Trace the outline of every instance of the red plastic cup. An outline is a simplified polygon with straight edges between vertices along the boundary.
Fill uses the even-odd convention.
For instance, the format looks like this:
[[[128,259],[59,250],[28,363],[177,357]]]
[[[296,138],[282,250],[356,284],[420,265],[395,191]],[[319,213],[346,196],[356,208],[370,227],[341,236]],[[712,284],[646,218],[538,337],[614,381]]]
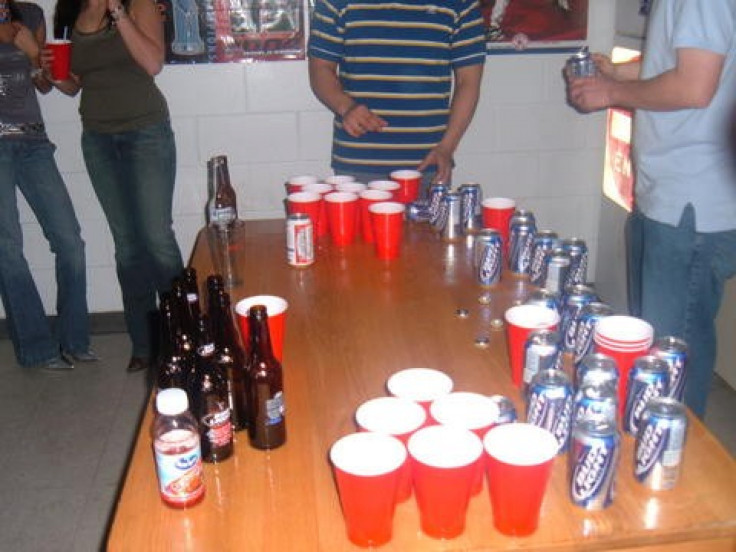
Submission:
[[[495,425],[499,415],[498,405],[489,397],[478,393],[468,392],[453,392],[435,399],[430,407],[431,418],[438,424],[470,430],[477,435],[480,439],[484,438],[486,433]],[[471,494],[478,494],[482,489],[485,465],[483,457],[478,464],[479,469],[473,483]]]
[[[333,468],[348,536],[351,542],[359,546],[368,547],[377,547],[390,541],[392,536],[392,528],[400,470],[407,460],[407,451],[403,443],[396,438],[388,435],[369,432],[361,432],[345,436],[334,443],[330,450],[330,458]]]
[[[322,202],[318,223],[315,228],[315,236],[319,238],[329,235],[329,228],[326,210],[326,204]],[[306,184],[302,185],[302,191],[307,192],[316,192],[324,199],[325,195],[334,191],[334,187],[330,184],[322,182],[311,184]]]
[[[374,180],[367,184],[368,189],[372,189],[377,190],[386,191],[391,193],[393,198],[395,199],[395,195],[397,194],[401,187],[401,186],[398,182],[391,180]]]
[[[342,182],[335,185],[335,190],[341,192],[346,192],[353,193],[359,196],[361,192],[365,191],[367,188],[366,184],[355,181],[349,181],[347,182]],[[359,236],[362,232],[362,210],[359,205],[355,218],[356,232]]]
[[[315,192],[295,192],[287,195],[287,207],[289,214],[302,213],[307,214],[310,218],[315,228],[319,224],[323,201],[321,196]]]
[[[354,177],[350,175],[331,175],[324,178],[324,182],[329,184],[335,187],[338,185],[346,183],[355,181]]]
[[[248,316],[250,308],[255,305],[262,305],[266,306],[267,315],[273,353],[277,360],[282,361],[283,357],[283,346],[285,331],[285,324],[286,314],[288,307],[288,302],[283,298],[271,295],[258,295],[245,298],[238,301],[235,306],[235,310],[243,344],[247,351],[250,345],[250,332],[248,320]]]
[[[310,175],[298,175],[296,176],[289,177],[286,183],[287,193],[289,194],[297,192],[303,191],[303,186],[309,184],[315,184],[319,182],[318,176]]]
[[[516,203],[513,199],[500,197],[485,198],[481,203],[482,207],[483,228],[492,228],[498,230],[501,235],[504,246],[507,246],[509,239],[509,226],[510,220],[515,210]]]
[[[425,410],[428,416],[431,416],[430,409],[432,402],[442,396],[449,394],[453,389],[453,381],[446,373],[430,368],[408,368],[394,373],[388,379],[386,384],[387,390],[391,395],[413,401],[420,404]]]
[[[410,203],[418,199],[420,193],[422,177],[421,171],[413,170],[398,170],[390,173],[390,178],[401,186],[394,195],[395,200],[406,204]]]
[[[401,203],[395,202],[380,202],[371,204],[368,208],[371,219],[376,254],[379,259],[386,260],[392,260],[399,256],[402,238],[405,206]]]
[[[53,80],[64,80],[69,79],[71,51],[72,44],[70,40],[62,39],[48,39],[45,46],[50,49],[53,54],[53,58],[50,69]]]
[[[512,423],[496,426],[487,433],[483,441],[486,457],[489,493],[492,506],[494,525],[498,531],[505,535],[518,536],[525,536],[537,531],[541,506],[558,447],[555,437],[546,429],[528,423]]]
[[[435,538],[450,539],[458,536],[464,531],[466,515],[473,484],[477,475],[483,452],[483,446],[479,437],[471,431],[451,426],[435,425],[420,429],[410,437],[407,447],[409,451],[416,500],[419,508],[421,529],[426,534]]]
[[[333,243],[338,246],[347,246],[354,242],[356,233],[356,219],[358,215],[358,195],[348,192],[332,192],[323,196],[325,201],[330,235]]]
[[[374,239],[372,221],[369,211],[369,206],[374,203],[388,201],[392,199],[392,194],[387,191],[367,189],[359,193],[359,206],[361,226],[361,233],[363,240],[367,243],[373,243]]]
[[[512,381],[516,387],[521,387],[524,364],[524,347],[527,339],[532,331],[540,329],[556,329],[560,319],[559,312],[539,305],[524,304],[511,307],[505,311],[507,342],[510,362]]]
[[[427,417],[426,412],[420,405],[412,401],[395,397],[378,397],[367,401],[361,404],[356,411],[355,418],[357,426],[361,430],[390,435],[398,438],[406,445],[412,434],[426,424]],[[397,501],[402,502],[410,498],[412,491],[412,484],[410,462],[406,462],[401,469],[400,480],[397,495]]]

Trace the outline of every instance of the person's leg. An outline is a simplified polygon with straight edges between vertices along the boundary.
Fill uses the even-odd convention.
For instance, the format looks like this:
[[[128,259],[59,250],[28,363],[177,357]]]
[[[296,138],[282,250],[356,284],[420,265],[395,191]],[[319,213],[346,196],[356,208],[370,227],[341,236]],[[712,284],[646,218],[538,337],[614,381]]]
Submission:
[[[23,178],[17,184],[34,212],[55,256],[58,322],[57,329],[62,350],[73,355],[79,355],[89,352],[89,325],[87,308],[85,247],[71,200],[53,157],[55,146],[46,141],[28,145],[26,156],[17,162],[22,163]]]
[[[23,253],[22,233],[17,206],[16,187],[19,182],[23,166],[24,144],[0,142],[0,293],[7,318],[9,332],[18,362],[25,366],[41,364],[59,356],[58,344],[52,334],[47,320],[42,302]]]
[[[638,211],[634,210],[628,217],[625,228],[625,233],[627,264],[626,270],[627,276],[628,309],[630,314],[637,317],[641,317],[642,269],[643,243],[643,217]]]

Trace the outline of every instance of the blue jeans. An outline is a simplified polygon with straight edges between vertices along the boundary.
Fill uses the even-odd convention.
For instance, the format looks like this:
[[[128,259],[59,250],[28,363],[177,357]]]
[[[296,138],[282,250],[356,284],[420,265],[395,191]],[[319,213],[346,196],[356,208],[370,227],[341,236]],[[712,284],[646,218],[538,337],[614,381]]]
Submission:
[[[721,302],[725,281],[736,274],[736,230],[716,233],[700,233],[695,231],[695,213],[692,206],[688,204],[677,227],[656,222],[635,211],[628,219],[628,252],[629,302],[632,315],[641,317],[653,325],[657,337],[671,335],[680,337],[688,343],[689,349],[685,395],[685,402],[698,417],[704,416],[716,358],[716,334],[715,321]]]
[[[176,158],[174,138],[169,122],[165,121],[139,130],[116,133],[103,133],[85,130],[82,135],[82,147],[86,166],[95,192],[105,214],[114,240],[117,275],[121,287],[126,324],[132,343],[132,356],[147,357],[151,354],[152,333],[158,329],[150,326],[150,318],[156,307],[156,293],[170,290],[172,278],[180,274],[183,268],[182,258],[172,226],[172,204],[175,180]]]
[[[89,331],[86,292],[86,274],[85,247],[73,206],[54,159],[55,146],[47,140],[16,140],[0,139],[0,292],[7,318],[10,335],[18,362],[23,365],[35,365],[58,357],[60,348],[69,353],[81,353],[89,350]],[[23,240],[17,205],[16,187],[21,191],[36,217],[55,257],[55,271],[57,287],[57,336],[47,321],[42,302],[23,253]]]

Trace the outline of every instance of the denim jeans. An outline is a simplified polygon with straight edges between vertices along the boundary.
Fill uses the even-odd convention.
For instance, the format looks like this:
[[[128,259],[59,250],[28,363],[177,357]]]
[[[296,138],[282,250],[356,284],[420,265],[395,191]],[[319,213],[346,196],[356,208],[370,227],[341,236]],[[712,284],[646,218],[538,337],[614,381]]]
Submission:
[[[172,206],[176,166],[175,143],[169,120],[139,130],[116,133],[103,133],[85,130],[82,135],[82,147],[86,165],[93,187],[107,219],[114,240],[117,275],[121,287],[126,324],[132,343],[132,356],[147,357],[151,354],[152,335],[156,328],[150,328],[149,320],[156,308],[156,293],[170,290],[172,278],[180,274],[183,268],[182,258],[172,226]]]
[[[89,348],[89,331],[86,292],[85,247],[73,206],[54,159],[55,146],[47,140],[20,140],[0,139],[0,292],[7,318],[9,332],[18,362],[23,365],[39,364],[59,356],[60,347],[70,353],[86,352]],[[16,187],[21,191],[36,217],[55,257],[55,271],[57,287],[57,316],[56,335],[46,318],[42,302],[23,253],[23,239],[17,206]]]
[[[688,204],[677,227],[656,222],[635,211],[628,219],[628,254],[629,302],[632,315],[641,317],[653,325],[657,337],[672,335],[684,339],[689,345],[685,401],[698,417],[704,416],[716,358],[716,335],[715,320],[720,306],[725,281],[736,274],[736,230],[716,233],[700,233],[695,231],[695,213],[692,206]]]

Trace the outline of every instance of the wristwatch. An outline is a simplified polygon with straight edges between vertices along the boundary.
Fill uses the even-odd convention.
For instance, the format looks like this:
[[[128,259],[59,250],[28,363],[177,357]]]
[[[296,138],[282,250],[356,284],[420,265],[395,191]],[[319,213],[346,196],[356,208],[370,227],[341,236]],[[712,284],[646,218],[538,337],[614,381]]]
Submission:
[[[110,15],[113,20],[114,21],[118,22],[121,18],[126,16],[127,14],[126,10],[123,4],[118,4],[116,7],[110,10]]]

